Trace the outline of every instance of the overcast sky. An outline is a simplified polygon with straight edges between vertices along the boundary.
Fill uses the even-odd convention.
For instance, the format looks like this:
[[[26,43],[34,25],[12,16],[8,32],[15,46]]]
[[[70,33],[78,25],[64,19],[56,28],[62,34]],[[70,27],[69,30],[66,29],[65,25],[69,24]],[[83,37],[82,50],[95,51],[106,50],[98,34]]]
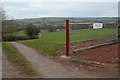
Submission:
[[[29,18],[46,17],[117,17],[118,15],[118,1],[120,0],[90,0],[92,1],[88,0],[84,0],[84,3],[83,0],[3,0],[2,3],[4,8],[7,13],[7,16],[8,14],[9,18],[13,18],[12,17],[16,19],[25,18]]]

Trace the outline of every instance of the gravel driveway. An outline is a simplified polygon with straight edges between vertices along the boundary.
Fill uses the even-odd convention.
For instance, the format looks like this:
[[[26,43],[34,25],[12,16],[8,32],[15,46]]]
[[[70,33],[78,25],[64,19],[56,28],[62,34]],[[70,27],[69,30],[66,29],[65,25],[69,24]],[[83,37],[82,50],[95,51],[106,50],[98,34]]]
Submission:
[[[11,42],[12,45],[17,48],[18,51],[28,60],[37,71],[41,74],[43,78],[96,78],[95,76],[91,76],[87,74],[82,73],[84,72],[79,72],[79,71],[70,67],[63,67],[65,66],[61,64],[54,61],[49,58],[44,56],[35,50],[24,45],[19,43],[13,42]]]

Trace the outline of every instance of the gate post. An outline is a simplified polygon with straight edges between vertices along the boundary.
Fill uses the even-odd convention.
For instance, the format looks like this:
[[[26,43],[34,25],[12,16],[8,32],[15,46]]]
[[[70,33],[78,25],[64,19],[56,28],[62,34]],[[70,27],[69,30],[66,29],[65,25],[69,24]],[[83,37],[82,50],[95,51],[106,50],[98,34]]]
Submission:
[[[66,56],[69,56],[69,20],[66,20]]]

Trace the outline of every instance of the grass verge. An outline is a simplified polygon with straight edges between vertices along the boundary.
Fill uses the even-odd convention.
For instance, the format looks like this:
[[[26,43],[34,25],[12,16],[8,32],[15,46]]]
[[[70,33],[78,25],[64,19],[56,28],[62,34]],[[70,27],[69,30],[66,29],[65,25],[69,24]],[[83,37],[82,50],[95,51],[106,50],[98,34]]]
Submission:
[[[13,46],[6,42],[4,42],[2,43],[3,47],[3,50],[6,55],[8,59],[8,60],[17,65],[21,68],[24,70],[22,71],[24,71],[29,75],[33,76],[37,75],[37,71],[33,69],[33,68],[29,62],[21,55],[18,53],[18,52]]]

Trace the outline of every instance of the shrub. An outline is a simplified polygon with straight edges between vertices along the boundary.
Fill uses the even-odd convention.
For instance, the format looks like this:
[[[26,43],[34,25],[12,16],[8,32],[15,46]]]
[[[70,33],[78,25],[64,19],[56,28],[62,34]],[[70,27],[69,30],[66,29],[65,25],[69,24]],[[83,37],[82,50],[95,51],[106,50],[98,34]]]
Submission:
[[[5,41],[12,41],[23,40],[34,39],[38,39],[38,37],[36,36],[14,36],[8,35],[10,36],[2,36],[2,40]]]
[[[47,31],[52,32],[56,32],[56,29],[51,28]]]
[[[38,35],[39,31],[40,32],[39,28],[35,26],[32,24],[28,24],[25,30],[25,33],[29,36],[33,36],[31,37]]]

